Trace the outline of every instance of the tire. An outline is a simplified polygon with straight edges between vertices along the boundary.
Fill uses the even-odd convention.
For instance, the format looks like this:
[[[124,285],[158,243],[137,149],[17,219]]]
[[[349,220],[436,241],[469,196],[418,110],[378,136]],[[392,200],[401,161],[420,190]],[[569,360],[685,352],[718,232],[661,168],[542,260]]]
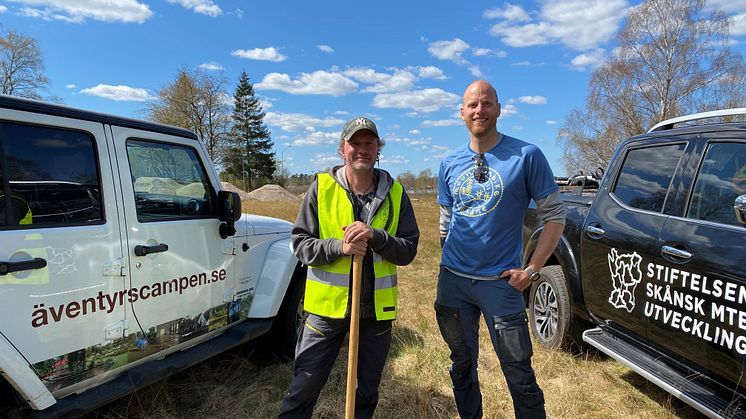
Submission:
[[[273,322],[272,328],[266,336],[266,344],[265,348],[273,355],[283,361],[292,360],[294,357],[299,328],[303,321],[303,299],[305,287],[305,270],[296,271],[292,279],[287,293],[280,308],[278,313]]]
[[[541,278],[532,284],[528,303],[530,330],[537,341],[543,346],[550,349],[571,349],[577,346],[582,346],[582,333],[585,323],[572,312],[567,283],[561,267],[557,265],[547,266],[541,270]]]

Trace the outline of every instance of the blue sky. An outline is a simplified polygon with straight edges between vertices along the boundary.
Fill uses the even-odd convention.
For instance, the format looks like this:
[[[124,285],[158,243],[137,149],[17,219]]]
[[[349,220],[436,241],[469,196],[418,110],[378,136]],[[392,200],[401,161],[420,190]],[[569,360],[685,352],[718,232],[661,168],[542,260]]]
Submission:
[[[622,0],[559,0],[496,2],[462,2],[425,0],[360,2],[333,1],[111,0],[0,0],[0,23],[4,30],[15,30],[39,41],[53,93],[63,99],[66,105],[136,118],[164,85],[172,83],[180,68],[199,69],[228,77],[227,91],[232,95],[241,71],[246,70],[262,102],[277,154],[291,173],[310,173],[342,162],[335,151],[342,124],[353,116],[366,115],[375,121],[386,143],[379,166],[395,175],[405,171],[437,170],[440,158],[469,139],[457,112],[465,87],[476,78],[488,79],[496,88],[504,111],[497,124],[500,131],[537,144],[547,156],[556,175],[565,175],[561,148],[556,138],[567,112],[584,104],[590,72],[615,48],[615,37],[624,23],[625,12],[639,3]],[[714,0],[708,4],[721,8],[734,18],[732,47],[746,56],[746,1]]]

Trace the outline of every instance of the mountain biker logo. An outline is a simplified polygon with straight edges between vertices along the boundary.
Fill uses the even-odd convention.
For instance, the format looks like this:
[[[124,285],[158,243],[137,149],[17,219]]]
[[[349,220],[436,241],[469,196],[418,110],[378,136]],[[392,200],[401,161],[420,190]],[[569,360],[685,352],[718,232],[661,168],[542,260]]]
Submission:
[[[488,168],[488,173],[485,181],[481,183],[476,181],[474,177],[474,170],[470,169],[465,171],[459,175],[454,183],[453,198],[454,196],[454,210],[470,217],[479,217],[484,215],[495,209],[499,205],[504,193],[504,185],[500,174],[492,168]]]
[[[634,294],[636,286],[641,282],[642,274],[640,267],[642,257],[635,252],[626,254],[619,254],[615,248],[612,248],[607,256],[608,264],[610,270],[613,288],[608,301],[614,308],[625,309],[631,314],[636,304]]]

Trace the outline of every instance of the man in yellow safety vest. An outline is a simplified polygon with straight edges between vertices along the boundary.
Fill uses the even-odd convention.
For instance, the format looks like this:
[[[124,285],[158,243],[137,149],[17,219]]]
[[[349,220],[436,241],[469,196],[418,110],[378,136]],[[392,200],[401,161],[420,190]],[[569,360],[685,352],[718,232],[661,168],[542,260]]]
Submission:
[[[304,304],[307,315],[296,348],[294,374],[279,414],[279,418],[310,418],[320,392],[327,379],[349,328],[352,256],[364,256],[360,306],[359,350],[355,418],[371,418],[378,402],[378,388],[391,341],[391,327],[397,313],[397,266],[409,264],[416,255],[419,231],[410,201],[402,186],[385,171],[374,168],[383,144],[374,123],[366,117],[356,117],[347,122],[343,128],[338,151],[346,164],[319,175],[309,188],[292,231],[294,252],[301,262],[308,265]]]

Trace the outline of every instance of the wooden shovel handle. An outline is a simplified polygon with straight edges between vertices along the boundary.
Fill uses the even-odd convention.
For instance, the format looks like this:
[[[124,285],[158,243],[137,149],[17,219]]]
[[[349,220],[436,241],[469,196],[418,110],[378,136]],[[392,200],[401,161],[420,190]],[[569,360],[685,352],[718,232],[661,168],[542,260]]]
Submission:
[[[359,335],[360,301],[362,274],[362,262],[363,256],[359,255],[354,255],[352,263],[353,272],[352,277],[352,286],[349,339],[348,362],[348,368],[346,392],[345,413],[345,419],[354,419],[356,390],[357,384],[358,347]]]

